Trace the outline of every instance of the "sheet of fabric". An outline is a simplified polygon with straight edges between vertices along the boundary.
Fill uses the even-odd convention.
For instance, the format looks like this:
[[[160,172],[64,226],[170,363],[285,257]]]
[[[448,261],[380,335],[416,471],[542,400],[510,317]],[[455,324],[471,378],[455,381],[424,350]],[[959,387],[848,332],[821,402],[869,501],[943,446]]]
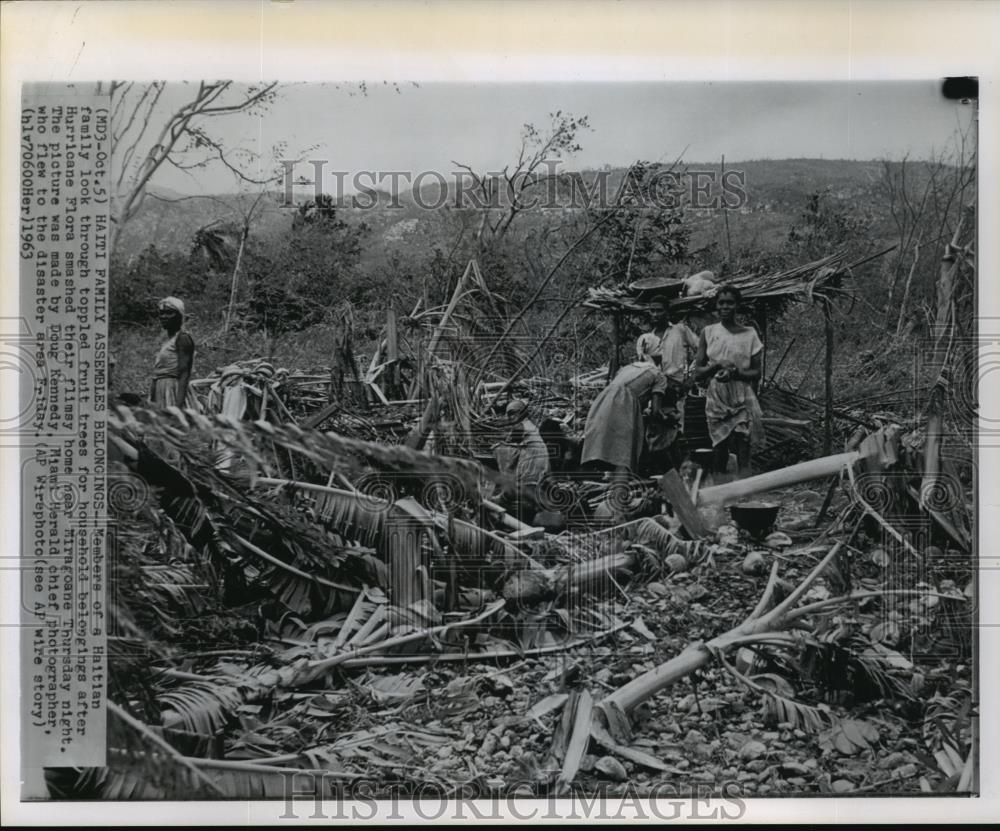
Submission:
[[[642,451],[645,432],[642,416],[642,411],[654,393],[665,393],[668,381],[655,365],[640,360],[623,367],[607,387],[601,391],[590,407],[585,427],[581,462],[601,461],[635,471]]]

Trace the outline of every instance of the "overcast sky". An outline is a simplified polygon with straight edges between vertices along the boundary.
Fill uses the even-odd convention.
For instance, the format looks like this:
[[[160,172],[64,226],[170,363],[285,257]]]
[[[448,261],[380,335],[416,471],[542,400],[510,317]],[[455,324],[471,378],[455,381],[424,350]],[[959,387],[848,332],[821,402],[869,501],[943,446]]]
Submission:
[[[211,123],[213,134],[270,156],[270,147],[285,141],[291,157],[314,145],[307,158],[326,160],[328,171],[341,170],[352,176],[360,170],[453,171],[453,159],[479,170],[496,170],[515,159],[524,122],[547,126],[552,111],[588,116],[592,129],[579,135],[582,150],[564,163],[566,170],[626,165],[637,159],[671,161],[683,153],[684,162],[716,161],[725,153],[727,163],[766,158],[880,159],[901,157],[924,158],[953,144],[957,129],[969,126],[974,107],[944,100],[939,80],[928,81],[827,83],[758,82],[736,83],[630,83],[444,84],[399,85],[399,90],[373,83],[365,96],[329,85],[307,84],[287,88],[264,117],[232,116]],[[222,169],[196,172],[197,179],[172,169],[163,169],[154,183],[187,193],[233,191],[233,177]]]

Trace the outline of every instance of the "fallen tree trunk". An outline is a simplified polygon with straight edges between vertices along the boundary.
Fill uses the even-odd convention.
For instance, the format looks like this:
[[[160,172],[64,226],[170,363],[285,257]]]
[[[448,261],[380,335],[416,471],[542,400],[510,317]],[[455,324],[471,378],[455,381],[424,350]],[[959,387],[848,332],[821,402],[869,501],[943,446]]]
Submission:
[[[676,657],[631,681],[604,698],[600,705],[602,709],[612,708],[627,712],[645,700],[708,663],[715,652],[727,649],[737,639],[781,630],[788,622],[786,618],[794,606],[837,555],[843,544],[838,542],[804,580],[777,606],[769,612],[760,614],[776,584],[777,562],[773,568],[762,600],[747,619],[735,628],[707,642],[691,644]]]
[[[570,590],[601,581],[614,581],[614,573],[633,572],[641,565],[644,549],[647,554],[654,547],[662,563],[669,555],[678,554],[693,559],[700,547],[700,542],[680,540],[649,517],[608,530],[618,532],[630,543],[642,547],[604,555],[578,563],[571,563],[553,569],[524,571],[514,574],[505,584],[499,593],[514,605],[530,606],[546,600],[558,598]]]
[[[837,473],[846,466],[851,466],[863,457],[861,451],[851,451],[805,462],[721,485],[703,488],[698,493],[698,506],[720,504],[741,499],[762,492],[831,476]]]

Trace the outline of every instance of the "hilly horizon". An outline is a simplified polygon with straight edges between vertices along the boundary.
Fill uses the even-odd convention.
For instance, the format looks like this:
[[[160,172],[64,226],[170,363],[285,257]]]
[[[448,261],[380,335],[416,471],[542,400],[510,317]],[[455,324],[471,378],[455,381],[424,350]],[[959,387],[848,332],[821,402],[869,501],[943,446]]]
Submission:
[[[885,162],[878,160],[839,160],[798,158],[725,163],[726,173],[741,171],[745,178],[746,204],[729,213],[768,212],[770,226],[793,222],[805,208],[810,195],[820,190],[839,202],[861,205],[871,203],[873,187]],[[139,213],[122,229],[117,253],[128,261],[152,245],[165,254],[190,251],[197,230],[218,225],[239,227],[257,194],[223,193],[202,196],[186,195],[153,185]],[[433,226],[450,207],[428,209],[418,204],[441,204],[439,185],[435,182],[421,189],[422,201],[415,198],[412,189],[401,189],[395,206],[386,198],[373,208],[342,207],[339,214],[349,222],[365,222],[372,232],[367,244],[404,245],[421,229],[437,231]],[[279,187],[257,205],[250,227],[251,237],[267,242],[288,233],[298,205],[312,200],[313,188],[298,186],[293,191],[294,205],[284,204],[284,189]],[[607,176],[610,190],[619,186],[627,167],[579,170],[584,179],[602,172]],[[685,162],[680,166],[690,174],[695,171],[720,173],[720,162]],[[692,211],[695,217],[713,211]],[[922,162],[910,162],[918,171]]]

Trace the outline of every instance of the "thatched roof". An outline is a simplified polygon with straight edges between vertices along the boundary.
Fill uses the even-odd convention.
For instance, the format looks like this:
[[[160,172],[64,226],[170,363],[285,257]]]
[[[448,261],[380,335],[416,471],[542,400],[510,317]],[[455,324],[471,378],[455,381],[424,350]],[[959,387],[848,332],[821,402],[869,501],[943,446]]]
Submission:
[[[732,277],[724,281],[738,287],[742,293],[744,302],[761,301],[768,306],[782,306],[792,300],[810,300],[815,296],[827,295],[840,287],[842,277],[861,264],[891,251],[894,246],[852,262],[848,262],[848,252],[841,251],[798,267],[770,274],[745,274]],[[679,295],[683,287],[676,281],[664,281],[661,287],[646,288],[639,284],[610,288],[592,288],[584,305],[609,312],[642,312],[648,310],[655,299],[667,299],[672,308],[686,312],[709,311],[714,305],[714,293],[685,297]]]

